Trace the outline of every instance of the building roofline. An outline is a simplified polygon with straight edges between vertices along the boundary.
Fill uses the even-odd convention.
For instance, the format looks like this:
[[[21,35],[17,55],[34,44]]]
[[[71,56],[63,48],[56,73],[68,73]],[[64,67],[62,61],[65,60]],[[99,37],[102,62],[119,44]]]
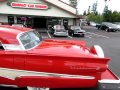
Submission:
[[[78,9],[74,7],[73,7],[67,3],[61,0],[57,0],[59,1],[75,9]]]
[[[45,0],[43,0],[43,1],[52,5],[68,13],[73,15],[78,18],[80,18],[80,16],[76,14],[62,8],[52,3]],[[77,8],[75,8],[61,0],[57,0],[73,8],[77,10]],[[7,1],[8,0],[3,0],[3,1]],[[2,1],[1,1],[1,2],[2,2]]]
[[[71,12],[60,7],[52,3],[45,0],[43,0],[43,1],[56,7],[68,13],[73,15],[78,18],[80,18],[80,16]],[[64,3],[63,1],[59,0],[57,1],[59,1],[63,3]],[[68,5],[69,4],[65,3],[66,4]],[[72,6],[71,5],[71,7],[72,7]],[[74,8],[74,7],[73,6],[73,8]],[[76,10],[77,10],[77,9],[76,8]]]

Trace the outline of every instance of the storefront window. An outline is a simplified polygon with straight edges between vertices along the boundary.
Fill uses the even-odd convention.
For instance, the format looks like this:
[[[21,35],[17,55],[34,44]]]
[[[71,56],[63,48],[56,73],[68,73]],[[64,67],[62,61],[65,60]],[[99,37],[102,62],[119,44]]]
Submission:
[[[17,17],[17,24],[23,24],[25,22],[20,18],[22,17]]]
[[[52,18],[48,19],[47,23],[48,29],[52,28],[54,25],[58,25],[59,24],[59,20],[56,18]]]
[[[33,18],[32,17],[28,17],[20,16],[18,17],[17,18],[17,24],[22,24],[26,27],[28,27],[32,28],[33,26]]]
[[[10,25],[14,24],[14,16],[8,16],[8,22]]]
[[[66,30],[68,27],[68,19],[64,19],[63,22],[63,24]]]

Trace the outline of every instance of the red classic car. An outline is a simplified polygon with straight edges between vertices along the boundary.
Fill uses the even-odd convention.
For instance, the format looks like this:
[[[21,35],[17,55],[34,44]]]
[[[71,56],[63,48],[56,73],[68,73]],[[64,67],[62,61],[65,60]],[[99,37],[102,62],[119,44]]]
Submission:
[[[104,54],[100,46],[96,45],[95,45],[89,49],[86,46],[84,41],[66,40],[60,40],[48,39],[42,40],[38,32],[29,28],[25,28],[9,26],[0,25],[0,85],[8,86],[27,87],[29,90],[34,89],[38,90],[40,88],[46,88],[44,89],[53,88],[84,88],[95,87],[100,86],[98,87],[106,89],[111,88],[119,88],[120,82],[118,78],[109,70],[108,65],[109,58],[104,57]]]

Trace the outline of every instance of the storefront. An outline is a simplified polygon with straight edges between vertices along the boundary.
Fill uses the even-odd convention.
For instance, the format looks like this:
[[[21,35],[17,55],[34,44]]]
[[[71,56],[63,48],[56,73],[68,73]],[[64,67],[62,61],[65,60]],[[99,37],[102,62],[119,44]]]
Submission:
[[[16,23],[18,24],[22,24],[26,26],[26,27],[37,28],[49,28],[51,26],[58,24],[64,25],[65,27],[69,25],[79,25],[79,17],[80,16],[76,15],[76,9],[63,2],[59,0],[0,0],[0,23],[7,24],[11,25]]]

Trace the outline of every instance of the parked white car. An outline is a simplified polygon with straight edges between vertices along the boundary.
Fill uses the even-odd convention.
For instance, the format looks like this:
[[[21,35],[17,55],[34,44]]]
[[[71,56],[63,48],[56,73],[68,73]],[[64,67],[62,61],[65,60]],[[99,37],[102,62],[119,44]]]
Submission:
[[[53,36],[68,36],[68,30],[65,30],[65,27],[62,25],[54,25],[52,29],[52,32]]]
[[[19,27],[24,27],[24,25],[22,24],[12,24],[12,26]]]
[[[90,26],[92,26],[96,27],[96,23],[94,22],[90,22]]]

